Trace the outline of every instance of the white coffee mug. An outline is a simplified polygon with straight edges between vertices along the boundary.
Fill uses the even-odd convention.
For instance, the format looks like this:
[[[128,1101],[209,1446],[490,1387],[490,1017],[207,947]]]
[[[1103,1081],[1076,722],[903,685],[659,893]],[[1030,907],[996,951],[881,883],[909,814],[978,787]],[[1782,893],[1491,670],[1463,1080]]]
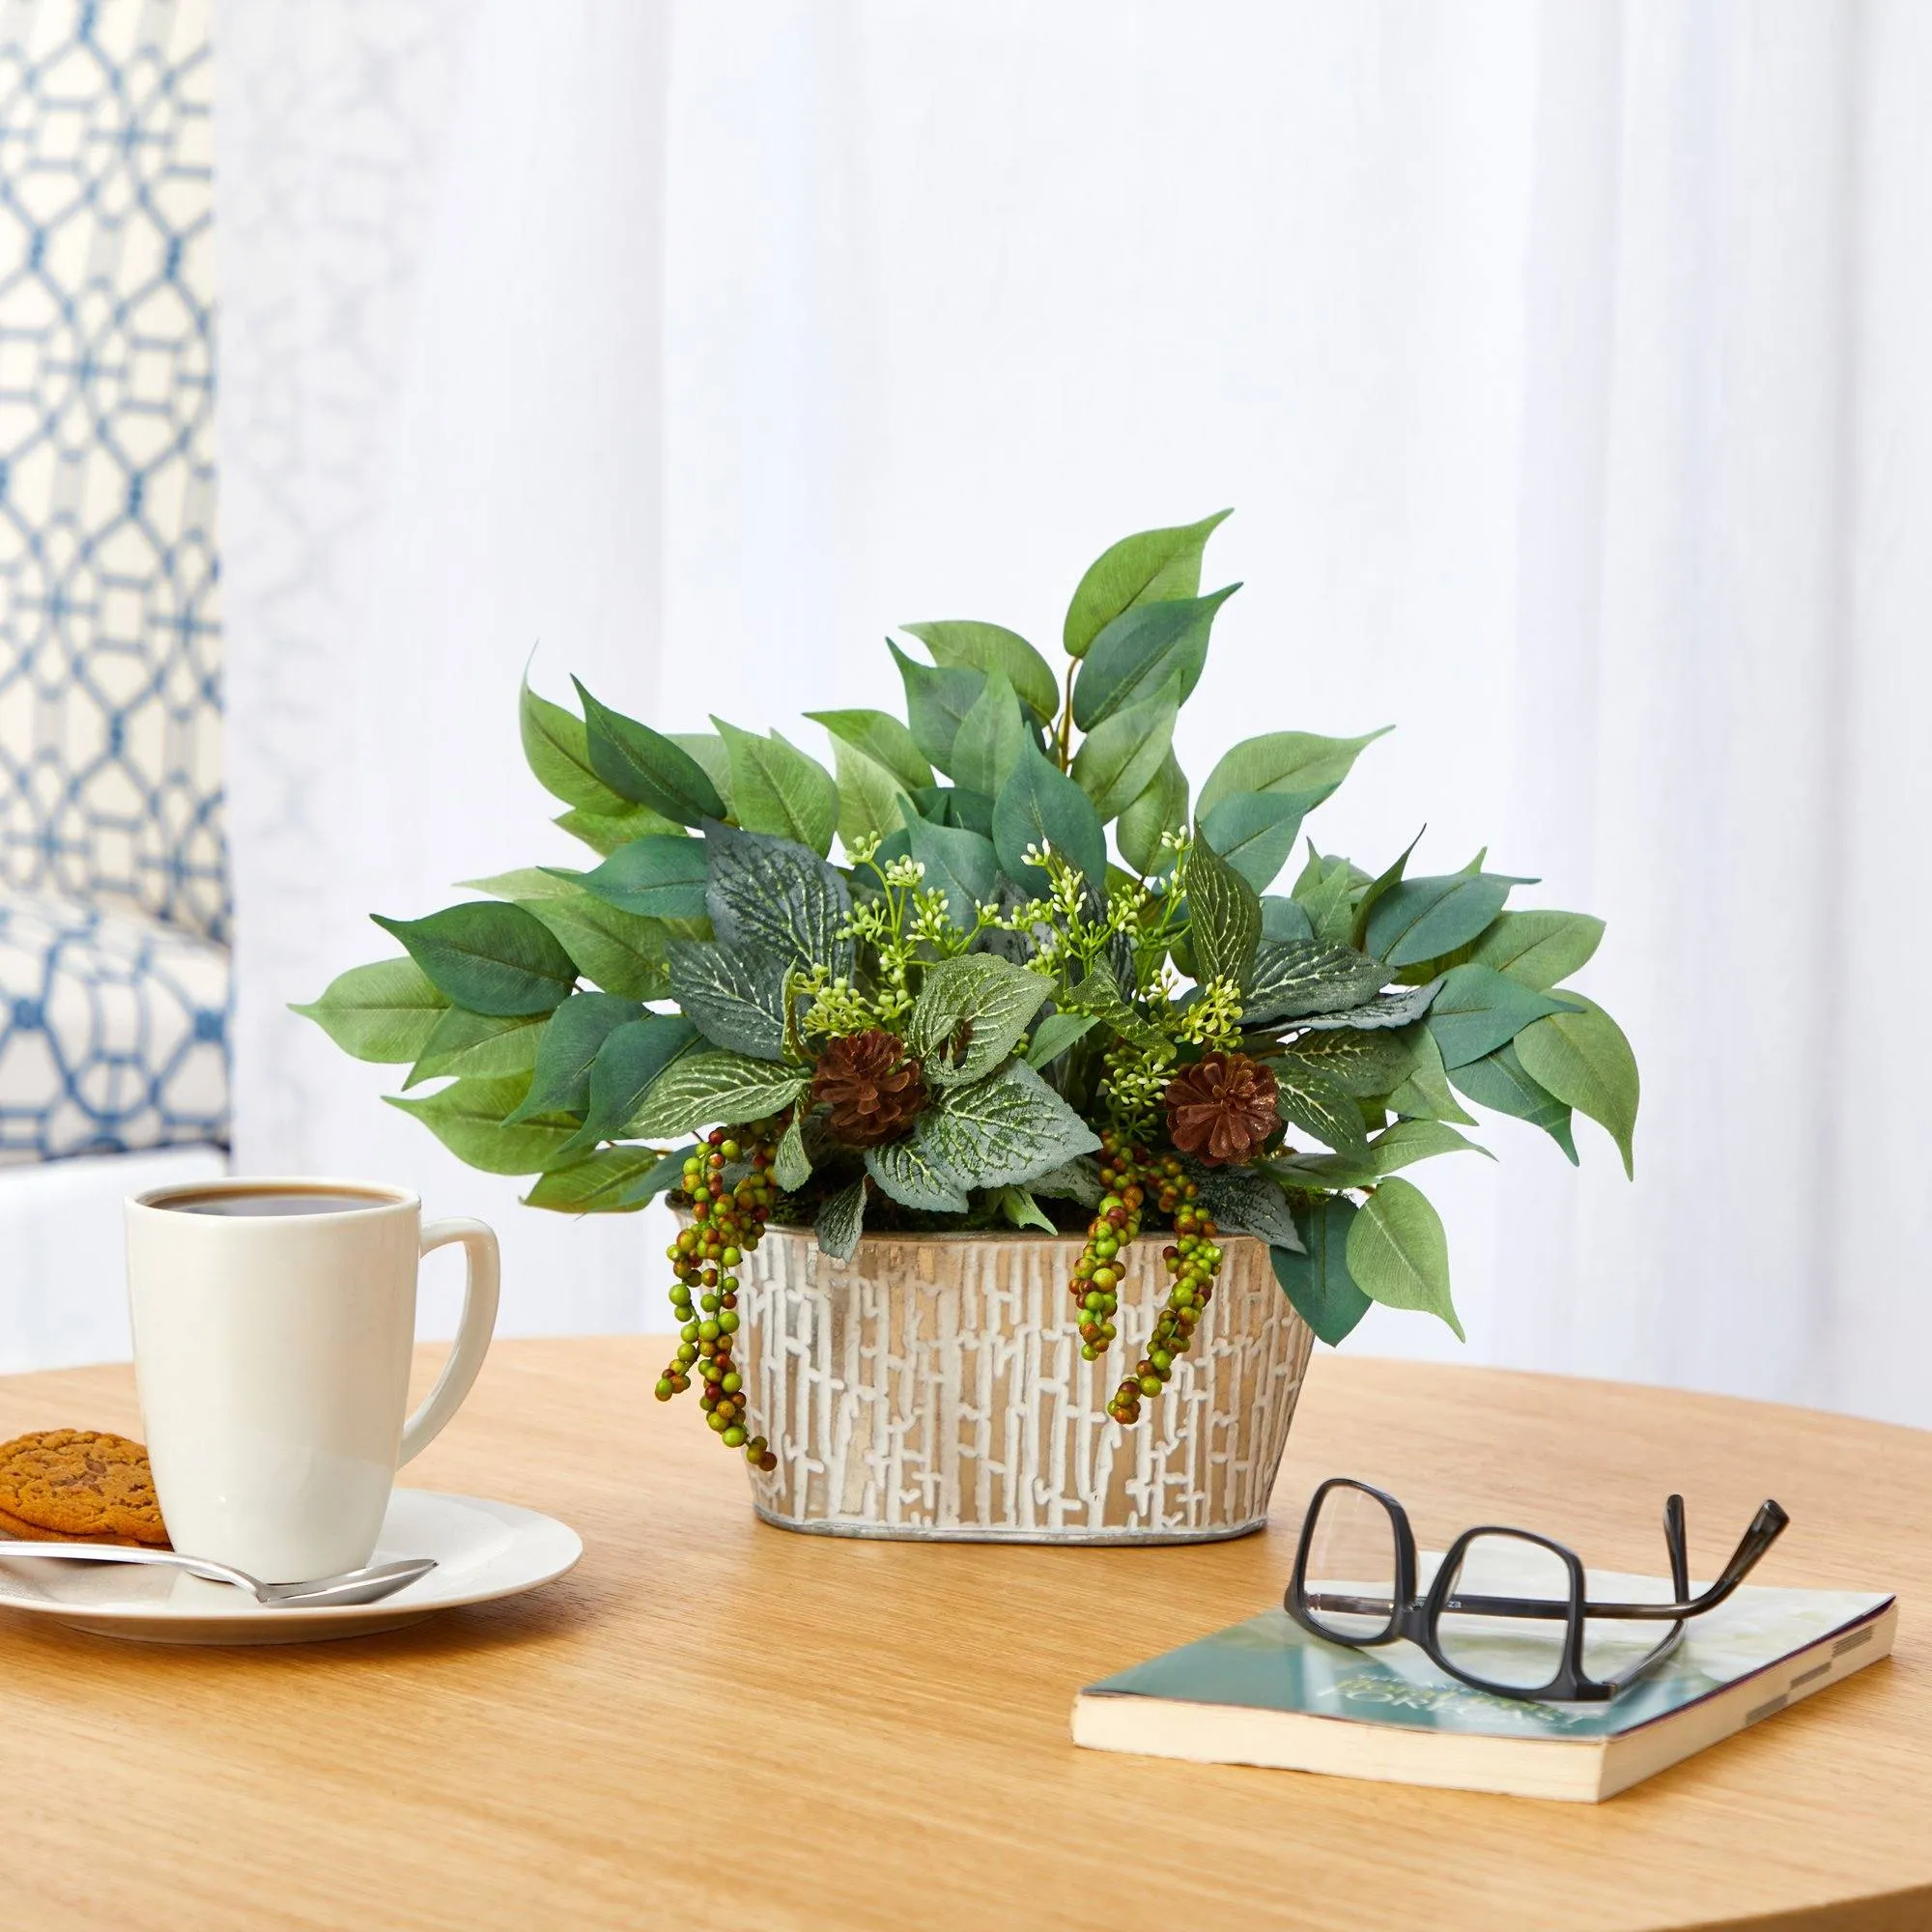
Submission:
[[[467,1397],[489,1349],[498,1304],[499,1253],[494,1233],[478,1220],[448,1219],[422,1226],[419,1197],[405,1188],[306,1178],[203,1181],[157,1188],[127,1201],[128,1272],[136,1374],[158,1506],[176,1549],[227,1562],[268,1581],[306,1580],[362,1567],[374,1552],[398,1468],[429,1444]],[[467,1249],[467,1287],[456,1342],[433,1391],[412,1416],[407,1412],[420,1256],[453,1241]]]

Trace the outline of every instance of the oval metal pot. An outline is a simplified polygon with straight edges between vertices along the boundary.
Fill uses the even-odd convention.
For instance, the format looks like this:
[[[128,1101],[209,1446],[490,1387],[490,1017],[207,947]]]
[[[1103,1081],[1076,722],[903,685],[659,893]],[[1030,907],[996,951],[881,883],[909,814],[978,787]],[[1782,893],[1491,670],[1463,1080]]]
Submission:
[[[808,1231],[771,1228],[742,1266],[740,1366],[753,1434],[766,1436],[779,1466],[752,1474],[755,1509],[767,1521],[799,1531],[880,1538],[1057,1543],[1170,1543],[1233,1538],[1262,1527],[1313,1341],[1276,1282],[1264,1244],[1250,1237],[1223,1236],[1226,1258],[1210,1307],[1168,1385],[1129,1427],[1107,1416],[1106,1400],[1141,1354],[1169,1285],[1157,1236],[1136,1242],[1120,1292],[1119,1339],[1097,1362],[1083,1361],[1067,1283],[1081,1240],[1009,1234],[866,1237],[849,1264],[830,1261]]]

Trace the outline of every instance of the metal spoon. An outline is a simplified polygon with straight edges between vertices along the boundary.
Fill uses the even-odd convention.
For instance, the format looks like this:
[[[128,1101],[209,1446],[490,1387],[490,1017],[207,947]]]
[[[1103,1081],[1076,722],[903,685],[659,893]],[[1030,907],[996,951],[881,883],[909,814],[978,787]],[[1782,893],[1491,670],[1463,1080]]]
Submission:
[[[384,1599],[435,1570],[437,1560],[424,1558],[402,1560],[299,1582],[267,1583],[225,1564],[175,1552],[135,1547],[0,1540],[0,1560],[20,1557],[155,1565],[175,1568],[208,1579],[225,1582],[251,1593],[260,1605],[270,1607],[315,1607],[367,1604]]]

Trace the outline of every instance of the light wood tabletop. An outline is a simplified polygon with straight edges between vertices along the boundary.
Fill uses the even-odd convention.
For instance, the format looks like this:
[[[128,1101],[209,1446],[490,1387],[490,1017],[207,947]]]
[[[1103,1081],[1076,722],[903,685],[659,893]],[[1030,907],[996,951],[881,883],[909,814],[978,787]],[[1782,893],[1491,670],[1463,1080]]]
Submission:
[[[499,1342],[467,1408],[409,1474],[418,1485],[495,1496],[561,1516],[586,1539],[582,1567],[546,1591],[377,1636],[275,1650],[184,1650],[111,1641],[7,1612],[0,1769],[10,1813],[0,1923],[29,1928],[530,1928],[746,1927],[746,1932],[1219,1926],[1573,1932],[1720,1925],[1868,1932],[1932,1925],[1932,1699],[1924,1606],[1932,1598],[1932,1435],[1786,1409],[1615,1385],[1323,1355],[1313,1366],[1267,1533],[1230,1544],[1133,1551],[868,1543],[798,1536],[754,1521],[740,1466],[687,1407],[649,1398],[664,1345],[633,1339]],[[1686,1492],[1694,1569],[1719,1562],[1767,1493],[1795,1520],[1756,1580],[1899,1590],[1903,1607],[1894,1659],[1598,1807],[1080,1752],[1067,1741],[1070,1698],[1081,1684],[1278,1600],[1302,1502],[1318,1477],[1342,1470],[1378,1480],[1406,1501],[1425,1544],[1496,1516],[1555,1533],[1605,1567],[1658,1568],[1663,1494]],[[116,1366],[0,1380],[0,1435],[60,1425],[139,1430],[129,1371]]]

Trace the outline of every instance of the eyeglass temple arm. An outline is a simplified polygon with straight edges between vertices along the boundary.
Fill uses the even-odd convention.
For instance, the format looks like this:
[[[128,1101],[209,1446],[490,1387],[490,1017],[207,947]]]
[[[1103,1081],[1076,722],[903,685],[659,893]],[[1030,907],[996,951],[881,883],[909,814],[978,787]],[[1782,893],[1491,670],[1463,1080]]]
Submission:
[[[1685,1601],[1690,1594],[1686,1519],[1685,1507],[1682,1495],[1674,1493],[1667,1498],[1664,1510],[1664,1530],[1671,1570],[1673,1589],[1677,1601]]]
[[[1733,1592],[1789,1523],[1789,1517],[1775,1500],[1766,1499],[1719,1578],[1700,1597],[1690,1597],[1687,1561],[1684,1554],[1684,1511],[1681,1497],[1672,1497],[1666,1508],[1666,1538],[1671,1541],[1672,1582],[1679,1600],[1666,1604],[1616,1604],[1586,1601],[1582,1611],[1586,1617],[1635,1620],[1679,1620],[1715,1607]],[[1546,1618],[1569,1613],[1567,1605],[1553,1605],[1549,1600],[1467,1595],[1457,1591],[1442,1605],[1446,1611],[1487,1615]],[[1341,1600],[1315,1599],[1325,1607],[1343,1607]]]
[[[1773,1498],[1764,1501],[1719,1577],[1700,1596],[1690,1597],[1683,1550],[1684,1511],[1681,1497],[1672,1496],[1666,1506],[1666,1537],[1672,1544],[1673,1587],[1679,1600],[1668,1605],[1622,1605],[1586,1603],[1584,1609],[1587,1616],[1649,1619],[1674,1619],[1696,1615],[1715,1607],[1730,1596],[1789,1524],[1789,1516]]]

